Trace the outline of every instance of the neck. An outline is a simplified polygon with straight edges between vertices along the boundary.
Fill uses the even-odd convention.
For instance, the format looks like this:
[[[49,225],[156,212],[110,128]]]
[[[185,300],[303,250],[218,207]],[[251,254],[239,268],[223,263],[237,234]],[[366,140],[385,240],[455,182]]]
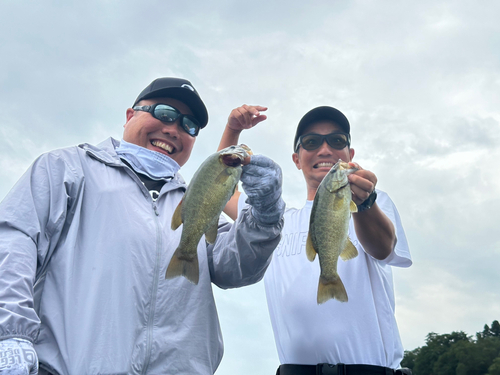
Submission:
[[[307,200],[314,200],[314,198],[316,194],[317,190],[317,187],[313,187],[309,186],[307,188]]]

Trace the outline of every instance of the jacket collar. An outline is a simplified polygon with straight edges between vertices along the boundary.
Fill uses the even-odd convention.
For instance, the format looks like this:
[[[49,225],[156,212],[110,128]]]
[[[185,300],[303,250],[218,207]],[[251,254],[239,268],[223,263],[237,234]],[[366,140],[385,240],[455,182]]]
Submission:
[[[114,149],[120,145],[120,141],[110,137],[109,138],[100,143],[96,146],[86,143],[80,144],[79,147],[83,149],[89,156],[107,165],[115,167],[126,167],[126,166],[119,157]],[[169,183],[174,183],[175,185],[186,186],[186,183],[180,173],[176,173],[173,178]]]

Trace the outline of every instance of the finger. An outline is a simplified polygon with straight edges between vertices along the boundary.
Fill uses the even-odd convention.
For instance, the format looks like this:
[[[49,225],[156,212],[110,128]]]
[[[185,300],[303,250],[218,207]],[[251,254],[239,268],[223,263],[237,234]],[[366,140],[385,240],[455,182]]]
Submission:
[[[244,166],[249,164],[251,160],[251,155],[250,155],[246,157],[245,157],[242,162],[243,167]]]
[[[242,125],[247,128],[251,127],[253,118],[260,115],[259,111],[255,108],[252,106],[247,105],[243,105],[241,108],[242,118]]]
[[[250,115],[248,111],[243,107],[238,107],[232,111],[229,120],[230,125],[242,127],[240,128],[250,128],[251,126],[251,119],[252,115]]]
[[[227,120],[231,123],[235,123],[234,122],[240,123],[243,116],[243,109],[240,107],[239,107],[232,110],[229,116],[229,120]]]
[[[358,187],[359,186],[351,185],[351,191],[354,195],[354,197],[358,199],[354,201],[358,204],[361,203],[367,199],[371,193],[371,191],[368,191]]]
[[[350,184],[352,192],[353,191],[359,197],[363,199],[364,199],[375,190],[375,189],[374,185],[370,183],[366,183],[366,180],[358,180],[357,183],[352,183]]]
[[[252,120],[252,127],[257,125],[259,123],[267,119],[267,116],[265,115],[259,115],[261,116],[254,117]]]
[[[348,165],[359,170],[363,170],[363,169],[358,163],[352,162],[347,163],[350,164]]]
[[[255,106],[245,106],[245,108],[251,116],[259,116],[260,114],[260,113],[259,109]]]
[[[363,188],[370,188],[373,190],[376,185],[377,181],[377,177],[371,171],[361,169],[353,173],[348,176],[349,182],[358,185]]]
[[[375,189],[375,185],[371,181],[366,179],[359,176],[352,175],[348,177],[350,183],[351,189],[355,194],[358,197],[364,201],[371,193]]]

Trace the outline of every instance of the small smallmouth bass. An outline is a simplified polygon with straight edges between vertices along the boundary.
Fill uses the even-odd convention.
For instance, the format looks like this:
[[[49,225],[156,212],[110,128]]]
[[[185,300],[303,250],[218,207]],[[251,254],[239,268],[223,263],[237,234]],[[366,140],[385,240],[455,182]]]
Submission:
[[[358,251],[348,237],[349,221],[352,212],[357,212],[357,206],[352,200],[350,187],[347,176],[358,170],[339,160],[330,170],[319,185],[314,200],[310,220],[309,232],[306,244],[306,253],[309,260],[313,261],[318,253],[321,272],[319,282],[317,296],[317,303],[321,304],[330,299],[336,299],[342,302],[348,302],[348,297],[345,288],[337,272],[337,265],[339,256],[344,260],[352,259],[358,255]]]
[[[244,145],[229,147],[209,156],[198,169],[194,175],[181,201],[173,214],[171,225],[172,230],[176,230],[182,223],[183,225],[180,243],[172,257],[165,275],[166,279],[183,276],[193,283],[198,285],[199,277],[199,268],[197,252],[198,244],[204,233],[207,243],[214,244],[217,236],[219,215],[233,194],[241,175],[243,160],[252,154],[250,149]]]

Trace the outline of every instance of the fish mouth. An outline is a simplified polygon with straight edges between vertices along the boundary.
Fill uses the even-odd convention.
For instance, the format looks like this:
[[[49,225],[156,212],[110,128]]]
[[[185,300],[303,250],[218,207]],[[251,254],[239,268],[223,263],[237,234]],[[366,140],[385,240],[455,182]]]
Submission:
[[[344,171],[348,174],[352,173],[358,170],[359,169],[350,166],[348,162],[345,162],[340,159],[336,163],[328,162],[319,162],[312,167],[315,168],[329,168],[333,172],[340,171]]]
[[[244,159],[252,155],[253,154],[251,150],[248,146],[242,144],[235,146],[231,146],[227,148],[220,151],[220,158],[222,162],[227,166],[232,167],[237,167],[243,164]]]
[[[176,148],[170,145],[163,141],[159,140],[152,140],[150,143],[155,147],[159,148],[163,150],[170,155],[174,153],[176,150]]]

